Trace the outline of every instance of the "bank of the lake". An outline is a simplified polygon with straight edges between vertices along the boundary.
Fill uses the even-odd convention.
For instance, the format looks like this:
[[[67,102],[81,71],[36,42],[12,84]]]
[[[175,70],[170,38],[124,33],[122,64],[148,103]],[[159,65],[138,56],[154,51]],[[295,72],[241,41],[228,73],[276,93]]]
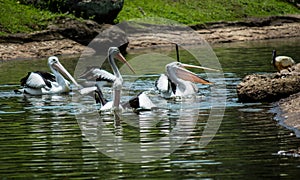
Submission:
[[[62,27],[55,27],[47,31],[40,31],[28,34],[23,34],[11,35],[4,37],[0,37],[0,54],[1,60],[41,58],[53,55],[79,55],[85,48],[83,41],[86,44],[93,36],[88,34],[101,33],[105,28],[109,28],[111,25],[100,26],[89,28],[90,23],[94,23],[89,21],[79,25],[74,23],[79,21],[70,21],[68,21],[70,25],[65,29]],[[191,26],[195,31],[201,35],[204,39],[210,43],[224,43],[240,41],[246,41],[270,39],[283,38],[300,37],[300,15],[291,15],[289,16],[274,16],[262,18],[253,18],[242,21],[208,23],[205,25]],[[169,38],[176,39],[184,44],[192,43],[191,38],[187,32],[178,30],[179,31],[165,31],[163,37],[158,35],[155,36],[151,33],[144,33],[136,32],[128,37],[129,44],[127,50],[151,47],[156,46],[171,46],[172,44],[163,40],[164,38],[171,39]],[[65,31],[72,32],[77,35],[75,36],[65,33]]]

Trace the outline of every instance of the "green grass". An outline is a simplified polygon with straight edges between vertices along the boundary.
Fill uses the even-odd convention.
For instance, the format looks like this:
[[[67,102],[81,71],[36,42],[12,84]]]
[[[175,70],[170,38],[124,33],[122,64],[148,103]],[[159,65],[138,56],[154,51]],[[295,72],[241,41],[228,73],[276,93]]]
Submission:
[[[48,11],[42,11],[33,7],[20,4],[15,0],[0,0],[0,35],[4,35],[10,33],[24,33],[33,32],[33,31],[45,29],[50,22],[54,19],[59,16],[65,16],[62,14],[55,14]]]
[[[153,17],[159,17],[169,19],[183,24],[190,25],[200,24],[208,22],[212,22],[224,20],[226,21],[237,20],[248,17],[256,17],[273,15],[296,14],[300,14],[300,10],[283,0],[125,0],[123,9],[120,13],[115,21],[116,23],[136,18]],[[0,0],[0,35],[3,35],[11,33],[26,33],[44,29],[56,18],[60,16],[67,16],[63,14],[57,14],[47,11],[43,11],[30,6],[19,4],[17,0]],[[72,18],[75,16],[67,15]]]
[[[210,22],[214,22],[223,20],[227,21],[238,20],[249,17],[257,17],[273,15],[295,14],[299,14],[300,10],[294,6],[284,1],[274,0],[126,0],[123,9],[118,16],[116,22],[119,22],[136,18],[151,17],[158,17],[165,18],[185,24],[192,25]]]

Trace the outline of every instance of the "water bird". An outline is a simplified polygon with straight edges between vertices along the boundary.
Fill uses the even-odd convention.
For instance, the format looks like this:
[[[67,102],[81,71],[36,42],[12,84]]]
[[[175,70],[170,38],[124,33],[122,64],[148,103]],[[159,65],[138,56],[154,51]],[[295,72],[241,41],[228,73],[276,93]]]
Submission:
[[[48,58],[48,65],[52,73],[40,71],[30,72],[28,72],[27,76],[23,78],[20,80],[21,84],[22,87],[23,85],[23,89],[17,90],[14,92],[19,92],[28,94],[33,95],[56,94],[70,92],[70,82],[63,77],[64,76],[70,80],[78,87],[80,87],[80,86],[70,74],[62,65],[59,61],[59,60],[56,56],[52,56]]]
[[[122,55],[117,47],[110,47],[108,50],[108,61],[113,71],[114,76],[115,76],[112,87],[112,101],[108,101],[104,99],[103,94],[101,90],[101,87],[96,82],[95,96],[96,102],[101,103],[102,107],[101,106],[100,111],[117,110],[122,109],[124,108],[120,101],[121,101],[121,92],[123,81],[122,75],[119,71],[118,67],[116,66],[114,58],[115,58],[124,63],[130,68],[132,72],[134,72],[133,68],[131,66]]]
[[[193,83],[209,84],[213,84],[212,83],[199,77],[194,73],[184,68],[194,68],[210,70],[214,71],[218,71],[219,70],[204,67],[186,64],[179,62],[174,62],[167,64],[165,67],[166,71],[165,74],[161,74],[155,84],[157,90],[160,91],[161,96],[165,98],[182,97],[183,97],[195,94],[198,90],[197,86]]]
[[[90,90],[94,90],[96,103],[101,104],[100,112],[101,111],[105,111],[117,109],[132,108],[139,111],[142,110],[149,110],[155,106],[149,98],[145,93],[146,92],[141,92],[140,94],[135,97],[134,97],[127,102],[121,104],[120,100],[121,98],[121,92],[123,81],[123,79],[115,63],[114,57],[115,58],[124,63],[130,68],[132,72],[134,72],[133,68],[130,65],[122,55],[117,47],[110,47],[108,50],[108,60],[111,67],[114,75],[109,75],[111,80],[113,81],[112,90],[112,101],[107,101],[109,100],[105,99],[103,94],[101,90],[101,86],[99,82],[96,82],[95,86],[91,88],[84,88],[81,90],[81,94],[83,94],[90,91]],[[105,71],[101,71],[101,76],[103,79],[103,72]],[[109,74],[104,73],[105,74],[107,74],[105,76]],[[96,71],[100,72],[99,70]]]
[[[145,111],[149,111],[155,108],[156,108],[156,106],[150,99],[147,95],[145,91],[141,92],[136,96],[133,97],[128,101],[120,104],[119,108],[122,109],[132,109],[136,112]],[[100,84],[96,84],[95,97],[96,103],[101,105],[100,111],[106,111],[111,110],[113,105],[113,101],[109,101],[105,98],[99,85]]]
[[[295,63],[295,62],[291,57],[287,56],[276,56],[276,52],[275,48],[272,52],[272,62],[271,62],[273,65],[277,70],[279,72],[284,69],[286,69],[296,64]]]
[[[115,81],[116,77],[111,73],[97,66],[88,66],[86,69],[79,77],[80,84],[84,86],[90,86],[90,87],[95,85],[96,83],[101,82],[103,85],[112,83]]]

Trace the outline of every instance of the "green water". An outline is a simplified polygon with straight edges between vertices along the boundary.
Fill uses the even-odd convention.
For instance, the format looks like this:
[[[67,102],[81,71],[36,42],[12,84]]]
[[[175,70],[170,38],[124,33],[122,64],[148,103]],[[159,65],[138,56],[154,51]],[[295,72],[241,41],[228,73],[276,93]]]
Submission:
[[[219,59],[224,71],[227,97],[226,109],[222,123],[212,141],[202,149],[198,146],[209,115],[210,105],[207,101],[211,95],[208,86],[200,86],[201,95],[205,97],[201,99],[202,106],[196,111],[185,111],[192,116],[197,115],[196,123],[194,128],[187,124],[185,131],[189,136],[185,142],[173,152],[154,161],[142,163],[130,163],[126,161],[120,161],[106,155],[109,151],[118,152],[118,150],[108,148],[103,151],[95,145],[94,140],[90,135],[99,133],[99,118],[108,125],[101,131],[105,137],[107,130],[114,132],[118,137],[132,142],[147,141],[150,147],[156,139],[167,136],[179,122],[177,106],[181,103],[173,105],[165,112],[136,115],[132,113],[125,113],[120,124],[116,124],[111,115],[99,115],[93,119],[91,115],[87,121],[81,118],[84,111],[89,112],[97,110],[93,105],[93,100],[88,98],[82,103],[74,102],[71,95],[60,95],[33,97],[13,94],[13,90],[19,87],[19,79],[27,74],[27,71],[38,70],[47,70],[46,59],[40,60],[1,62],[0,68],[0,179],[126,179],[198,179],[202,178],[213,179],[260,179],[264,178],[273,179],[297,179],[300,174],[300,158],[276,155],[278,151],[298,148],[300,143],[294,132],[279,125],[274,119],[275,114],[271,112],[272,104],[246,104],[238,103],[235,88],[245,75],[253,73],[267,73],[275,71],[270,64],[272,48],[276,48],[279,54],[291,55],[298,63],[300,59],[299,51],[300,47],[299,39],[283,39],[277,40],[214,45],[214,50]],[[136,91],[146,89],[153,85],[156,75],[139,78],[134,87]],[[75,70],[77,58],[72,59],[62,58],[61,63],[70,71]],[[168,149],[169,145],[163,142],[157,151]],[[185,51],[180,51],[182,59],[189,57]],[[128,59],[137,55],[133,53],[126,55]],[[188,123],[190,118],[183,118],[183,123]],[[170,50],[170,56],[175,56],[174,51]],[[97,131],[85,131],[89,127]],[[145,146],[141,150],[148,150]]]

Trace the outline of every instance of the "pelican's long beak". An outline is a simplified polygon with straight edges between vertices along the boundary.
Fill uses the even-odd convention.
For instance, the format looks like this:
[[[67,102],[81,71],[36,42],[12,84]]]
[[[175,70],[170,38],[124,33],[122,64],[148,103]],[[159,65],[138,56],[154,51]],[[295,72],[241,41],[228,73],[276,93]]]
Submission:
[[[133,68],[132,67],[123,56],[121,53],[118,53],[115,57],[119,60],[127,65],[134,74],[135,74],[135,72]]]
[[[63,75],[73,82],[77,87],[81,87],[76,81],[64,67],[58,62],[56,63],[55,63],[52,65],[53,67],[54,68],[58,71]]]
[[[196,83],[207,84],[214,84],[210,82],[199,77],[194,73],[182,67],[178,67],[176,72],[177,76],[182,79],[188,81]]]
[[[209,68],[201,66],[192,65],[186,64],[181,63],[182,66],[186,68],[195,68],[207,70],[219,72],[220,70],[215,69],[211,68]]]

